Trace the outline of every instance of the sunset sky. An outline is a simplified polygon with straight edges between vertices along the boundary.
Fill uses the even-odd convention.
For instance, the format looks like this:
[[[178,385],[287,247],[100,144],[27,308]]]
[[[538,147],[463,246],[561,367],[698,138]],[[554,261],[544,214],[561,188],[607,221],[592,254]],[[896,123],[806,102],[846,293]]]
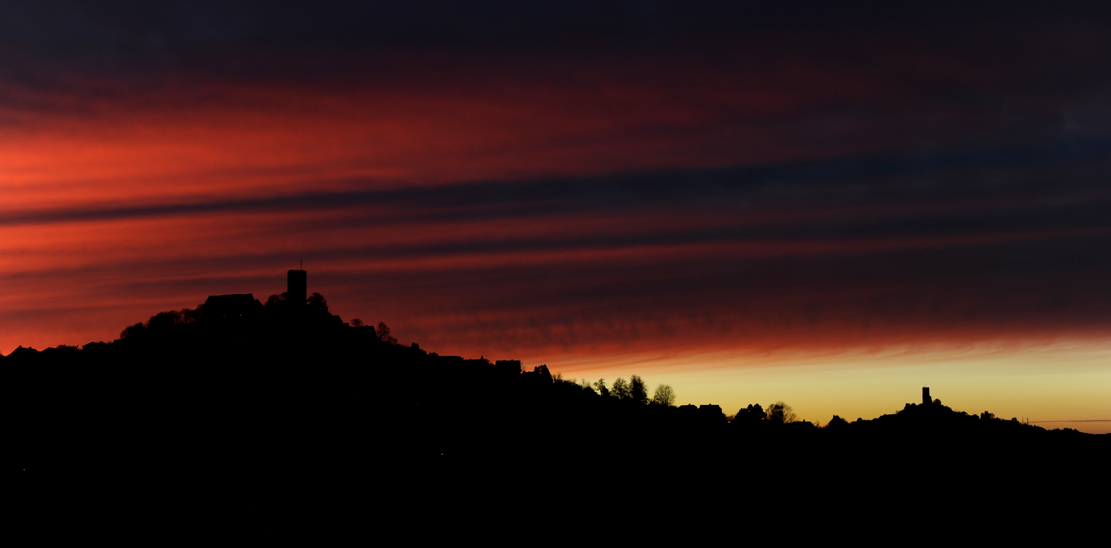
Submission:
[[[123,328],[165,310],[194,307],[213,294],[252,293],[260,299],[285,290],[285,273],[303,260],[310,284],[344,320],[385,321],[399,341],[442,354],[546,364],[566,378],[642,378],[673,386],[681,403],[718,403],[728,415],[747,404],[785,400],[805,420],[873,418],[919,399],[922,385],[952,408],[1092,432],[1111,432],[1111,32],[1111,6],[1104,2],[913,2],[739,1],[513,2],[479,1],[336,2],[0,2],[0,352],[117,339]]]

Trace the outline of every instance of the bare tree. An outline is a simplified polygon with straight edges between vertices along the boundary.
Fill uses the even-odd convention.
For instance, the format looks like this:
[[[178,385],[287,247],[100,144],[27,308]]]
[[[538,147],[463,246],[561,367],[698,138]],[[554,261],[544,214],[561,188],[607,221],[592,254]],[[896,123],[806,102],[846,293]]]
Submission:
[[[676,396],[672,388],[668,385],[664,384],[659,384],[651,400],[652,403],[669,407],[674,405],[676,400]]]
[[[767,410],[767,420],[776,423],[784,424],[794,422],[798,420],[796,415],[791,407],[782,401],[779,401],[770,405]]]
[[[378,336],[382,342],[392,345],[397,345],[397,339],[391,336],[389,327],[383,322],[379,322],[377,328],[376,332]]]

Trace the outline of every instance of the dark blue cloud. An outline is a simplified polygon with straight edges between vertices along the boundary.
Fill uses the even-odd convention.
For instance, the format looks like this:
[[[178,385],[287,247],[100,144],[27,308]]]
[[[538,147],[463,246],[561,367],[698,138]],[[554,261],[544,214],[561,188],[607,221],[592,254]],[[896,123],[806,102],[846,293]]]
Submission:
[[[977,226],[979,217],[994,219],[999,228],[1025,227],[1032,229],[1099,224],[1099,215],[1084,213],[1092,208],[1102,208],[1111,192],[1103,181],[1108,171],[1111,136],[1066,137],[1012,147],[971,147],[730,168],[677,170],[638,174],[517,181],[483,181],[442,185],[339,192],[307,192],[302,194],[185,202],[80,206],[60,209],[9,210],[0,217],[0,224],[10,225],[122,219],[219,212],[327,210],[357,208],[377,211],[371,223],[385,224],[527,218],[585,213],[632,214],[644,211],[700,212],[709,215],[757,210],[765,212],[809,211],[814,220],[801,215],[781,231],[800,233],[826,222],[827,212],[871,208],[877,218],[884,218],[884,208],[893,207],[894,225],[910,227],[931,218],[946,218],[939,226]],[[336,181],[305,181],[303,187],[329,187]],[[866,226],[873,221],[866,217],[855,219],[844,226]],[[907,206],[919,211],[907,214]]]

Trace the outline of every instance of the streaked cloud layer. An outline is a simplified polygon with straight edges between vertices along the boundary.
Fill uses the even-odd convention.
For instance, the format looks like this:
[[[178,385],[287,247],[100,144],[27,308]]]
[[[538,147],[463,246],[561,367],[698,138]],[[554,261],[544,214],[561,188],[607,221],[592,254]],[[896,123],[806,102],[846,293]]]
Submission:
[[[1111,60],[1105,7],[1077,5],[1045,11],[1037,4],[885,6],[862,3],[833,10],[818,3],[641,4],[475,5],[432,4],[386,10],[335,3],[305,11],[268,3],[0,7],[0,271],[0,351],[113,339],[121,328],[161,310],[197,305],[209,294],[252,292],[261,297],[282,291],[284,271],[304,258],[310,282],[344,319],[385,320],[400,338],[446,354],[482,355],[560,364],[570,376],[663,372],[676,387],[725,369],[773,366],[782,355],[883,355],[884,348],[1009,348],[1024,372],[1034,354],[1051,370],[1055,353],[1031,348],[1106,348],[1111,334]],[[1090,415],[1111,411],[1080,386]],[[896,371],[913,351],[884,359]]]

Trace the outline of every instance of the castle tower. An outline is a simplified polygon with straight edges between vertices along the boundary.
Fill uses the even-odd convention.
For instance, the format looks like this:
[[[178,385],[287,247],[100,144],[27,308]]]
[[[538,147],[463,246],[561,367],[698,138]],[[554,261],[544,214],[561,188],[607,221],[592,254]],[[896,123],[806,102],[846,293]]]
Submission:
[[[307,294],[307,272],[303,270],[289,270],[287,276],[287,281],[288,301],[300,306],[306,304]]]

